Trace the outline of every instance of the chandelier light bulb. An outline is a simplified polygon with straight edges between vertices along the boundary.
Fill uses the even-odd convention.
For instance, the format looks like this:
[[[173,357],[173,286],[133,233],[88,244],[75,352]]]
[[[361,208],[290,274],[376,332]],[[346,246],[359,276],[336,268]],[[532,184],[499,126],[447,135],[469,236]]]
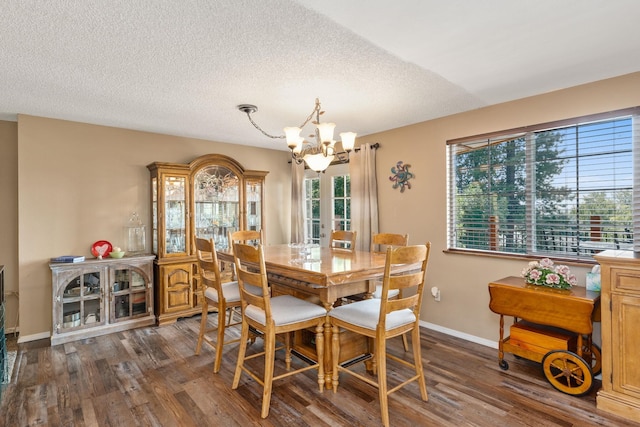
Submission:
[[[335,126],[335,123],[318,123],[317,126],[319,133],[320,137],[320,141],[324,144],[329,144],[333,139],[333,134]]]
[[[355,143],[355,139],[357,135],[357,133],[353,132],[344,132],[340,134],[343,149],[347,152],[349,152],[353,150]]]
[[[298,127],[286,127],[282,130],[284,130],[288,147],[293,150],[299,143],[300,138],[301,139],[300,135],[301,129]]]
[[[334,158],[334,156],[332,155],[325,156],[323,153],[318,153],[316,154],[308,154],[304,156],[304,160],[310,168],[316,172],[321,172],[327,169],[328,166],[330,165]]]

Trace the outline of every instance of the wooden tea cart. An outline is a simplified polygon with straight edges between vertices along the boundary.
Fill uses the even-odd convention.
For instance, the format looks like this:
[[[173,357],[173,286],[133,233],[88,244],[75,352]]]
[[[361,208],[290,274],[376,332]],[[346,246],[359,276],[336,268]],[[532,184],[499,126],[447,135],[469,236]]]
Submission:
[[[516,356],[541,363],[543,372],[550,384],[558,390],[571,395],[580,396],[589,392],[593,384],[593,376],[600,372],[601,362],[601,351],[592,341],[593,321],[600,321],[600,294],[581,287],[574,287],[567,290],[550,288],[527,284],[522,277],[508,277],[489,283],[490,310],[500,315],[499,365],[501,369],[506,370],[510,367],[504,357],[504,353],[511,353]],[[504,338],[504,316],[514,316],[514,322],[510,329],[510,336]]]

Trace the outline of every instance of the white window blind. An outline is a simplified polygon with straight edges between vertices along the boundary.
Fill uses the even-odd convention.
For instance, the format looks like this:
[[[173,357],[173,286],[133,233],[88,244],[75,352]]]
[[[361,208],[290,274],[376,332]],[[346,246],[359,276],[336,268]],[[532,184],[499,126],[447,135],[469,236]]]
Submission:
[[[481,251],[575,259],[590,259],[593,254],[606,249],[633,249],[634,235],[639,235],[640,209],[639,195],[633,193],[640,191],[640,177],[634,177],[634,159],[640,157],[637,146],[639,139],[638,108],[526,127],[487,135],[448,141],[448,241],[450,249]]]

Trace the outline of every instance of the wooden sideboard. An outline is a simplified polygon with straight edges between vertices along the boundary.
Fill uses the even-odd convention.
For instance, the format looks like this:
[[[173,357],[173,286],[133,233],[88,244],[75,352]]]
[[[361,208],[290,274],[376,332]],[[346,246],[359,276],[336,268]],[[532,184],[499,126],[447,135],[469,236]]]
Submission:
[[[601,264],[602,344],[602,387],[597,396],[597,408],[640,423],[640,333],[638,329],[640,322],[640,254],[628,251],[611,250],[602,252],[594,257]]]
[[[153,309],[153,255],[137,255],[120,259],[108,258],[100,260],[96,259],[75,263],[49,263],[52,274],[52,293],[53,299],[51,345],[63,344],[72,341],[143,326],[155,324],[155,317]]]

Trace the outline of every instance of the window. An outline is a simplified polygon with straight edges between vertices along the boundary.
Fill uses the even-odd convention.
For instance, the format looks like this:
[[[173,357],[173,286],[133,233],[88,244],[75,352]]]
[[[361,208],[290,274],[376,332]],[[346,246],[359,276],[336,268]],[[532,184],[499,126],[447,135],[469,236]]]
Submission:
[[[350,177],[348,171],[348,164],[330,166],[324,173],[319,174],[307,169],[304,183],[305,195],[305,216],[304,220],[305,228],[305,240],[327,246],[331,230],[351,230],[351,208]]]
[[[633,164],[639,138],[637,116],[639,108],[613,113],[495,133],[487,136],[448,141],[449,168],[448,185],[448,241],[450,249],[470,250],[588,260],[593,254],[606,249],[632,249],[634,230],[633,214],[634,170]]]
[[[332,230],[351,230],[350,179],[350,175],[336,175],[338,176],[333,176],[331,182],[332,193],[331,197],[332,211]]]
[[[304,182],[305,194],[305,216],[304,220],[305,228],[305,242],[310,240],[314,243],[320,243],[320,226],[321,222],[320,205],[320,179],[319,175],[314,177],[306,177]]]

